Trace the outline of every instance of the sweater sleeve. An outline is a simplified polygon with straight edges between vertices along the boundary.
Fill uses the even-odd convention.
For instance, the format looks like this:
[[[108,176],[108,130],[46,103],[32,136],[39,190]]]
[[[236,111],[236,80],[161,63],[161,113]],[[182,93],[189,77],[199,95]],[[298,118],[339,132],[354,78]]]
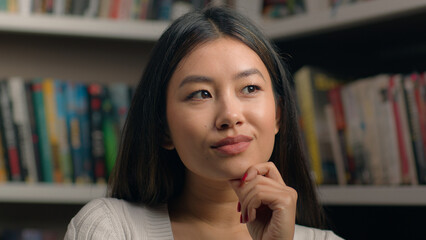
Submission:
[[[70,222],[64,239],[69,240],[113,240],[126,239],[125,229],[118,219],[114,210],[106,200],[101,198],[99,199],[93,200],[84,206]]]
[[[344,239],[340,237],[335,234],[331,231],[326,230],[322,230],[314,228],[307,227],[299,225],[296,225],[294,240],[342,240]]]

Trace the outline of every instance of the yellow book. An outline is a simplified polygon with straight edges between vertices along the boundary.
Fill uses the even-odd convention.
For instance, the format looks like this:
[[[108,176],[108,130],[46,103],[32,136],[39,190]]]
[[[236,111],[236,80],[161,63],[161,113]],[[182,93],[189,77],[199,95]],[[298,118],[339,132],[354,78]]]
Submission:
[[[307,146],[309,154],[312,172],[313,170],[314,179],[317,184],[321,184],[323,181],[323,176],[321,163],[321,159],[319,149],[318,142],[315,129],[315,120],[313,99],[312,92],[312,88],[310,72],[310,68],[303,68],[295,74],[295,83],[297,96],[301,114],[303,119],[303,124],[302,128],[305,136]]]
[[[54,84],[54,80],[50,78],[45,78],[42,83],[42,87],[45,109],[47,128],[48,135],[51,146],[52,153],[53,169],[53,177],[54,182],[63,182],[63,175],[61,170],[60,161],[59,137],[58,134],[58,125],[56,109],[55,88]]]
[[[9,0],[7,1],[8,3],[8,10],[10,13],[14,13],[18,12],[18,0]]]
[[[2,141],[1,136],[1,132],[0,135],[0,182],[4,182],[7,181],[7,176],[5,162],[4,154],[3,149]]]

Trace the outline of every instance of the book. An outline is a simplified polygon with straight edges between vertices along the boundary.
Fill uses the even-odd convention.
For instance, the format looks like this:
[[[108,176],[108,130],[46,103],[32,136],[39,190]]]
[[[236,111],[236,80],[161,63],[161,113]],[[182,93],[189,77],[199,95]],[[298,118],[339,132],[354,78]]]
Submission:
[[[130,103],[129,88],[126,84],[122,83],[115,83],[108,86],[110,95],[110,97],[113,109],[113,114],[115,117],[117,124],[118,130],[117,128],[117,132],[120,136],[124,127],[128,112]]]
[[[12,181],[22,181],[24,178],[21,167],[20,151],[19,147],[17,134],[16,127],[13,121],[13,115],[10,94],[8,90],[7,81],[0,81],[0,132],[1,134],[4,152],[4,156],[6,159],[6,166],[8,173],[8,179]]]
[[[385,183],[392,185],[397,185],[401,183],[400,159],[397,139],[395,122],[390,95],[389,84],[389,75],[385,74],[381,74],[376,76],[372,84],[373,94],[373,101],[376,118],[376,125],[380,138],[379,144],[378,146],[382,155],[382,164],[384,173]]]
[[[27,98],[24,80],[19,77],[12,77],[8,79],[8,89],[11,94],[12,109],[13,115],[13,121],[16,127],[17,131],[18,143],[20,147],[20,153],[24,180],[27,182],[34,182],[38,181],[38,177],[37,164],[35,157],[34,146],[32,140],[32,133],[29,112],[28,113]]]
[[[55,92],[54,80],[51,78],[46,78],[41,81],[42,87],[43,97],[45,109],[45,114],[46,124],[47,128],[46,128],[50,146],[52,156],[53,176],[53,182],[63,182],[63,175],[61,169],[60,158],[59,139],[58,132],[57,109],[56,93]]]
[[[65,15],[66,11],[66,0],[55,0],[53,3],[53,14],[55,15],[62,16],[60,15]]]
[[[109,88],[105,88],[104,97],[102,103],[102,112],[103,116],[102,125],[102,129],[104,138],[105,154],[107,174],[107,178],[110,175],[115,164],[116,159],[118,150],[118,131],[117,133],[118,128],[116,119],[114,115],[114,111],[110,93]]]
[[[330,105],[326,105],[325,110],[327,121],[328,128],[332,145],[333,156],[335,164],[336,171],[337,177],[337,183],[340,185],[346,185],[347,181],[344,161],[344,157],[342,152],[342,148],[340,144],[338,131],[337,131],[333,108],[330,103]]]
[[[94,178],[96,183],[106,183],[106,178],[105,153],[104,138],[102,128],[102,121],[103,117],[102,110],[102,103],[104,95],[104,87],[99,84],[89,84],[88,88],[90,107],[90,112],[91,150],[91,157],[94,163]]]
[[[84,91],[80,83],[66,82],[66,91],[65,91],[67,106],[67,124],[68,134],[72,158],[73,166],[73,181],[78,184],[87,183],[92,182],[91,171],[91,162],[88,162],[86,154],[87,154],[87,146],[84,146],[89,139],[88,135],[84,132],[87,130],[86,126],[83,126],[85,120],[83,115],[85,110],[83,105],[85,101],[84,98]],[[84,137],[82,136],[84,133]],[[84,139],[84,143],[82,142]]]
[[[408,124],[412,149],[416,166],[418,179],[419,183],[426,184],[426,167],[425,154],[423,146],[423,140],[421,134],[420,120],[418,108],[415,97],[415,88],[418,87],[420,75],[416,73],[408,75],[404,77],[403,82],[404,94],[404,98],[406,106]]]
[[[369,174],[368,179],[364,180],[364,182],[368,182],[377,185],[381,185],[385,183],[385,179],[383,167],[383,160],[382,153],[378,147],[380,138],[376,125],[378,124],[375,113],[375,108],[373,102],[375,92],[373,86],[374,77],[372,77],[356,81],[358,82],[357,87],[358,103],[362,112],[363,120],[363,145],[365,152],[366,169],[367,167],[369,171],[365,171],[364,170],[365,174]]]
[[[56,109],[57,131],[59,156],[60,169],[62,173],[63,181],[66,183],[71,183],[73,179],[72,159],[71,154],[70,145],[68,141],[67,115],[66,108],[67,110],[66,93],[66,85],[63,81],[55,80],[54,85],[55,85]]]
[[[368,167],[369,153],[368,153],[364,143],[365,133],[365,125],[362,107],[359,103],[361,98],[360,93],[362,87],[360,82],[355,81],[343,86],[341,93],[347,127],[346,132],[347,152],[354,160],[355,169],[354,174],[354,184],[366,184],[371,183],[371,175],[370,170]]]
[[[1,128],[0,130],[0,183],[7,181],[8,179],[6,164],[6,160],[4,154],[5,154],[4,152],[2,140],[1,135]]]
[[[41,166],[42,166],[40,158],[39,139],[37,131],[37,126],[35,118],[34,106],[32,98],[32,83],[30,82],[25,82],[25,92],[27,103],[27,107],[30,126],[31,132],[31,140],[33,147],[35,163],[36,163],[36,169],[38,178],[37,181],[41,182],[42,180],[42,173]]]
[[[332,89],[328,91],[329,100],[333,110],[335,126],[338,136],[338,143],[334,143],[335,147],[340,147],[340,152],[337,150],[333,150],[334,155],[338,154],[338,156],[334,156],[335,160],[341,157],[343,161],[345,173],[345,181],[341,181],[346,183],[351,184],[355,183],[355,165],[353,157],[349,155],[347,149],[348,147],[346,139],[346,122],[344,114],[343,104],[341,94],[341,86],[337,87]]]
[[[43,93],[42,78],[36,78],[31,81],[31,86],[33,106],[37,133],[38,139],[38,145],[40,156],[40,163],[42,176],[41,179],[44,182],[53,182],[54,179],[53,174],[53,167],[52,152],[47,128],[47,124],[45,107]]]
[[[92,17],[97,17],[99,12],[100,6],[100,0],[89,0],[88,6],[86,10],[85,8],[84,15],[85,17],[89,17],[94,18]]]
[[[91,146],[90,139],[90,131],[89,108],[89,98],[86,85],[84,84],[76,84],[76,106],[77,114],[80,125],[80,132],[81,154],[83,167],[82,172],[81,180],[87,183],[93,182],[93,162],[91,158],[91,154],[90,150]]]
[[[401,164],[402,184],[417,184],[417,172],[415,168],[414,158],[410,140],[406,108],[404,97],[402,82],[403,76],[399,74],[395,74],[397,75],[392,75],[389,81],[390,98],[392,104],[395,122],[397,134],[398,146],[400,157]]]
[[[415,99],[418,113],[419,117],[420,130],[420,134],[422,139],[423,146],[422,147],[425,152],[426,150],[426,98],[426,72],[420,74],[416,82],[414,92]],[[419,177],[423,176],[424,173],[420,174],[419,173]],[[424,162],[426,162],[426,159],[424,159]],[[425,154],[426,156],[426,151]]]
[[[295,73],[295,85],[298,104],[300,104],[300,110],[303,120],[303,129],[306,140],[310,158],[311,167],[316,184],[323,184],[321,183],[332,184],[337,183],[336,174],[334,163],[330,137],[327,128],[327,122],[324,107],[329,104],[328,97],[328,91],[338,86],[341,82],[318,69],[309,66],[305,66]]]

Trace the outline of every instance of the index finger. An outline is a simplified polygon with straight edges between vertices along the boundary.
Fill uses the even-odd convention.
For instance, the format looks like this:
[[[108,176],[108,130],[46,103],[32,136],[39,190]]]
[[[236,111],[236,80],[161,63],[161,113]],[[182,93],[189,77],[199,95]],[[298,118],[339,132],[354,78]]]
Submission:
[[[241,184],[245,184],[244,183],[254,179],[257,175],[261,175],[276,181],[277,182],[283,184],[284,186],[286,185],[280,173],[273,162],[264,162],[266,163],[262,163],[256,164],[248,168],[245,174],[241,180]]]

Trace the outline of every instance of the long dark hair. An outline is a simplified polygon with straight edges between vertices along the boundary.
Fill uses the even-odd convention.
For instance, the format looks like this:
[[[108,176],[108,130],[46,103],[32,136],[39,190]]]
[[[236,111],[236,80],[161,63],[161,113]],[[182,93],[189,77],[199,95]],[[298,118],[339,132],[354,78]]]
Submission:
[[[141,80],[138,85],[131,104],[120,145],[117,161],[109,180],[109,196],[133,202],[143,203],[150,206],[167,203],[171,199],[179,195],[184,185],[185,169],[176,151],[162,148],[167,131],[166,112],[166,92],[169,81],[178,63],[196,47],[203,43],[226,36],[239,40],[257,53],[267,68],[271,77],[275,98],[278,106],[281,110],[280,131],[275,137],[274,149],[270,159],[276,166],[281,173],[285,183],[298,191],[297,215],[296,220],[298,224],[315,227],[323,228],[323,218],[322,209],[318,202],[314,185],[311,179],[302,148],[297,121],[297,114],[290,84],[291,77],[285,64],[267,39],[248,19],[233,11],[225,8],[212,7],[201,11],[195,11],[187,14],[174,21],[168,29],[162,35],[154,48]]]

